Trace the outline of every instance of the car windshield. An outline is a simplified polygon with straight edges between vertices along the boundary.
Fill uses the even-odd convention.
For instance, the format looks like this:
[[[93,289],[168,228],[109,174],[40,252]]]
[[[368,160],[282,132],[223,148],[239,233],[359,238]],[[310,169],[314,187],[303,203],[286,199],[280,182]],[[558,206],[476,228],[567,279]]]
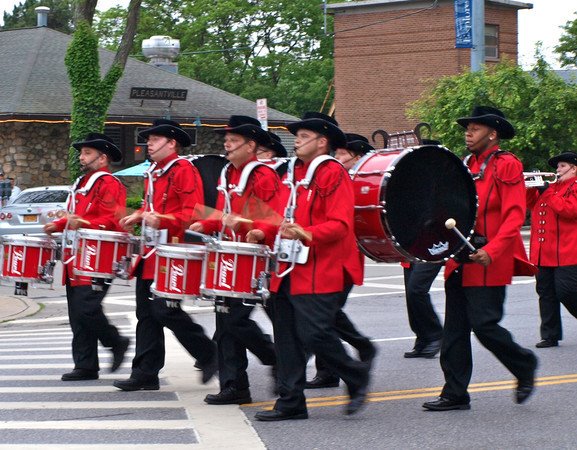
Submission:
[[[20,195],[12,204],[46,203],[61,203],[65,202],[68,196],[68,192],[61,190],[47,190],[43,191],[37,191],[25,192]]]

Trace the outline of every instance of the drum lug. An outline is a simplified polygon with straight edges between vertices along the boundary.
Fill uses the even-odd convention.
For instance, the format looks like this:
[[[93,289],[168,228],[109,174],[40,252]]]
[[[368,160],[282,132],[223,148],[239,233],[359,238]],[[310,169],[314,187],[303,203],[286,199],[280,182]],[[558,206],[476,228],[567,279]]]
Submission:
[[[121,279],[126,280],[130,278],[130,268],[131,258],[126,256],[122,256],[120,261],[114,262],[112,268],[114,273],[117,277]]]
[[[261,272],[258,278],[251,281],[251,287],[256,289],[256,294],[260,296],[265,304],[266,300],[270,297],[269,284],[270,274],[265,272]]]
[[[53,274],[53,270],[55,265],[55,261],[47,261],[44,266],[40,266],[38,270],[39,277],[41,281],[48,284],[52,284],[54,279]]]

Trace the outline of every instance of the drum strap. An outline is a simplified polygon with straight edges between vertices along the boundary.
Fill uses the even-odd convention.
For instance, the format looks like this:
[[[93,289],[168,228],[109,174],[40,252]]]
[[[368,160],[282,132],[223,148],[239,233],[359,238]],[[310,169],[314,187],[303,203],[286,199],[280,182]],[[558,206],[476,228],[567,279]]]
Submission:
[[[77,194],[82,194],[84,195],[90,191],[98,179],[99,179],[103,176],[110,176],[114,178],[119,184],[121,181],[111,173],[102,171],[99,171],[92,174],[85,185],[81,188],[77,190],[77,187],[81,182],[84,178],[84,176],[78,177],[71,189],[71,193],[68,199],[68,208],[70,213],[74,213],[75,205],[75,198]]]
[[[298,181],[298,185],[308,189],[318,167],[325,162],[332,160],[338,162],[334,157],[327,155],[321,155],[314,159],[309,166],[306,173],[304,178],[302,180]],[[293,185],[295,181],[294,178],[294,168],[297,158],[293,157],[289,162],[288,166],[287,175],[287,180]]]
[[[497,150],[489,155],[482,164],[478,173],[472,173],[473,180],[481,179],[482,180],[484,176],[484,173],[491,159],[496,155],[509,153],[503,150]],[[472,155],[473,154],[469,154],[463,159],[463,163],[468,167],[469,167],[469,161]]]
[[[244,193],[250,177],[253,171],[258,167],[262,166],[267,167],[274,171],[274,168],[260,161],[251,161],[243,168],[238,185],[228,185],[226,177],[227,177],[228,169],[231,163],[226,164],[221,172],[220,178],[219,185],[220,190],[225,189],[230,193],[234,193],[240,196]],[[231,188],[229,192],[227,188]]]
[[[160,169],[156,169],[158,163],[154,162],[144,173],[144,177],[148,179],[148,187],[146,195],[146,204],[150,211],[154,212],[153,200],[154,190],[154,180],[162,176],[167,173],[174,164],[181,160],[186,161],[192,165],[192,161],[185,157],[180,156],[173,160],[168,163],[164,167]]]

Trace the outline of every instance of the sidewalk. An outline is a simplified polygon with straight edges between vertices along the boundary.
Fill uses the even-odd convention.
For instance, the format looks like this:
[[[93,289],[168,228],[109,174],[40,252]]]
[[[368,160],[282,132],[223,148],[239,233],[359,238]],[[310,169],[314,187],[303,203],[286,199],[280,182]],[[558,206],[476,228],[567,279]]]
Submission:
[[[0,323],[21,318],[35,314],[40,310],[40,305],[24,296],[12,296],[0,295]]]

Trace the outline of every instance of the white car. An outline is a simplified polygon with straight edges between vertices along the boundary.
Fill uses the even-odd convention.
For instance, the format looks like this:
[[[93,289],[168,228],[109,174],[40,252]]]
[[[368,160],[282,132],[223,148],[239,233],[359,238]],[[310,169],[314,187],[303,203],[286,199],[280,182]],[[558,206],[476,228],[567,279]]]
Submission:
[[[0,235],[13,234],[32,234],[43,233],[43,228],[44,224],[51,222],[58,218],[62,217],[66,212],[66,202],[70,190],[70,186],[42,186],[23,190],[16,198],[13,202],[0,209]]]

